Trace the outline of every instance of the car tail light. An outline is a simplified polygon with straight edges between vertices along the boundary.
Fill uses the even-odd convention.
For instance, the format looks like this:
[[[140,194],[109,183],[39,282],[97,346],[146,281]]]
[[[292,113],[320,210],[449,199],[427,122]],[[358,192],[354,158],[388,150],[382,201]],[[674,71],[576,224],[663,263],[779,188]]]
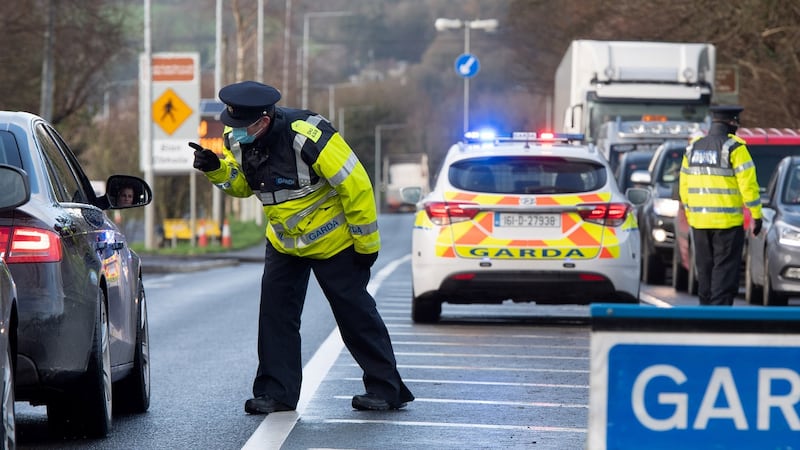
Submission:
[[[425,211],[432,222],[437,225],[448,225],[452,223],[467,221],[473,219],[478,212],[477,203],[460,202],[456,203],[450,202],[429,202],[425,204]]]
[[[61,237],[56,233],[51,231],[29,227],[0,227],[0,254],[7,264],[24,263],[58,262],[62,259]]]
[[[579,213],[584,221],[595,223],[602,225],[616,227],[623,224],[631,207],[628,203],[601,203],[599,204],[584,204],[578,205]]]

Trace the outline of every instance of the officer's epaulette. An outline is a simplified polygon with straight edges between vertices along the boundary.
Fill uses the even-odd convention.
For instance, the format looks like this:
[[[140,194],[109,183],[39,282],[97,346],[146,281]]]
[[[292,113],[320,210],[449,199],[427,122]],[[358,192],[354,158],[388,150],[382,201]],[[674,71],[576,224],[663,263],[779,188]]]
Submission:
[[[746,144],[746,141],[742,138],[738,136],[733,134],[729,134],[728,136],[740,144]]]

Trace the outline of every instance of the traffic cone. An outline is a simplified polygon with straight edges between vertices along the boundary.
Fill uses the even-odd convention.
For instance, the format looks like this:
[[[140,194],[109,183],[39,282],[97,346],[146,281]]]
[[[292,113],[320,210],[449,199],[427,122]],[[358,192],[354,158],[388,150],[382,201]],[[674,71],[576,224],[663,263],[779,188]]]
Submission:
[[[229,226],[228,219],[225,219],[223,223],[222,232],[222,246],[225,248],[230,248],[232,244],[231,239]]]
[[[206,247],[208,243],[204,225],[202,224],[201,224],[198,229],[198,246],[201,247]]]

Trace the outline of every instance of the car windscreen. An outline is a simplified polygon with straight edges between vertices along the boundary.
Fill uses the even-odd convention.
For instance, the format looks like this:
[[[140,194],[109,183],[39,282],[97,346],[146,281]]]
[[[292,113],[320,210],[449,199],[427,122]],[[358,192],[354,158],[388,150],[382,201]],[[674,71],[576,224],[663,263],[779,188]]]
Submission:
[[[685,152],[685,148],[676,148],[674,149],[665,150],[665,152],[662,156],[663,160],[659,168],[659,173],[656,174],[656,180],[657,182],[669,184],[678,181],[683,157]]]
[[[594,191],[604,186],[607,181],[607,171],[604,165],[595,161],[548,156],[515,157],[490,157],[461,160],[451,165],[448,171],[448,179],[455,188],[478,192],[510,194],[577,193]]]
[[[800,155],[800,144],[796,145],[768,145],[758,144],[760,145],[746,144],[755,165],[758,184],[763,192],[764,191],[775,168],[782,159],[786,156],[791,156]]]
[[[794,165],[789,168],[785,177],[784,183],[782,203],[791,204],[800,204],[800,166]]]

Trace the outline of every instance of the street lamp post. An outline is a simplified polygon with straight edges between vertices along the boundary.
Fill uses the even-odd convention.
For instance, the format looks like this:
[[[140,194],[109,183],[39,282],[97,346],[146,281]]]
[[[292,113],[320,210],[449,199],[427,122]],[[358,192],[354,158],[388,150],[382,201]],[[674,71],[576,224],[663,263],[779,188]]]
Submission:
[[[495,19],[490,19],[466,20],[456,19],[438,18],[435,22],[435,28],[440,31],[463,28],[465,32],[464,39],[464,55],[469,55],[470,49],[470,29],[478,29],[490,32],[496,30],[499,22]],[[466,133],[469,129],[469,76],[463,76],[464,80],[464,96],[463,119],[463,131]]]
[[[375,145],[374,178],[375,176],[374,185],[374,192],[377,211],[380,212],[381,208],[381,196],[380,192],[381,182],[381,131],[384,130],[405,128],[406,124],[396,123],[394,124],[380,124],[375,126]]]
[[[303,33],[302,56],[302,96],[301,103],[302,109],[308,109],[308,63],[309,51],[308,47],[309,41],[309,23],[311,18],[328,17],[335,17],[348,16],[353,14],[352,12],[344,11],[330,11],[326,12],[312,12],[304,14]]]

